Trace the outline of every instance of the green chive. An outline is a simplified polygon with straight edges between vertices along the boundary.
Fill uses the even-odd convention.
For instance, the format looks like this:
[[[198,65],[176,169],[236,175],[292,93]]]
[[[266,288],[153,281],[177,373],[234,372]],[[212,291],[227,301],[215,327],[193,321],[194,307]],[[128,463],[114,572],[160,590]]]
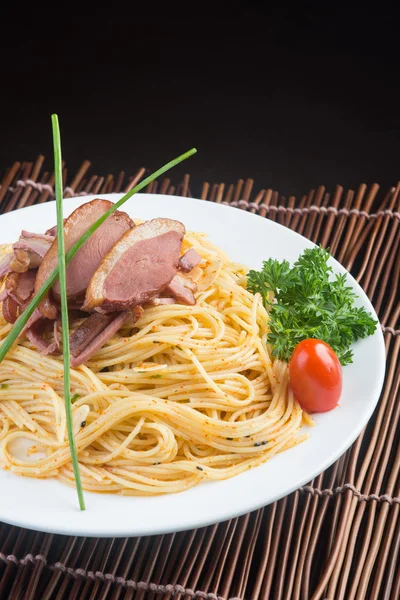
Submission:
[[[9,388],[9,384],[5,383],[2,383],[0,387],[2,389],[7,389]]]
[[[87,240],[108,217],[119,208],[131,197],[167,171],[188,158],[198,151],[194,148],[172,160],[139,183],[116,203],[89,228],[65,255],[62,202],[63,191],[62,178],[61,147],[58,119],[57,115],[52,115],[52,127],[53,133],[55,186],[57,218],[58,255],[58,265],[24,311],[17,320],[9,334],[2,344],[0,350],[0,364],[9,350],[15,342],[31,316],[44,298],[59,276],[60,278],[64,370],[64,390],[68,436],[74,473],[80,508],[85,511],[85,506],[75,443],[72,426],[72,413],[70,393],[70,358],[68,312],[66,293],[66,265]]]
[[[78,400],[81,396],[78,394],[74,394],[71,399],[71,404],[72,404]]]
[[[62,327],[63,355],[64,371],[64,397],[68,437],[74,474],[80,509],[85,511],[85,505],[81,480],[75,440],[73,432],[72,411],[72,407],[70,393],[70,359],[69,326],[66,277],[66,268],[63,217],[63,193],[62,170],[61,147],[60,132],[57,114],[51,115],[53,135],[54,159],[55,189],[57,222],[58,262],[60,288]]]
[[[151,378],[155,379],[158,378],[162,378],[162,374],[154,374],[156,375],[151,375]]]
[[[123,205],[129,198],[144,188],[153,181],[169,170],[193,155],[198,151],[194,147],[192,149],[172,160],[140,182],[133,189],[128,192],[103,215],[92,225],[72,247],[65,256],[66,265],[86,241],[110,215]],[[27,323],[31,315],[41,302],[57,279],[59,272],[59,267],[56,267],[53,272],[42,286],[28,306],[19,317],[7,337],[3,342],[0,348],[0,364],[16,340]]]

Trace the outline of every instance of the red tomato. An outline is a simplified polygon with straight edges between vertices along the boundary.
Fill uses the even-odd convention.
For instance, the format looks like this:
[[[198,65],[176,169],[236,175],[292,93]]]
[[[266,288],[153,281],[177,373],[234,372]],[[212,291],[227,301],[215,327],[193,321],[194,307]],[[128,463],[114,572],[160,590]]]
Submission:
[[[295,348],[289,363],[290,385],[297,400],[302,408],[310,413],[329,411],[336,407],[342,393],[342,371],[340,363],[333,349],[323,341],[316,339],[306,339],[299,343]]]

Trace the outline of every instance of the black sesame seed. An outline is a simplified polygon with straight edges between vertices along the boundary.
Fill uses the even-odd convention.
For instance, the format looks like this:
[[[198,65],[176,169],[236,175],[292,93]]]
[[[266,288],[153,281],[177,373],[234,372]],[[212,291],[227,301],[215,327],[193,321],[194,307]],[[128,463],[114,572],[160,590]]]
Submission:
[[[248,435],[244,437],[249,438],[252,436]]]
[[[162,464],[159,462],[155,462],[157,463],[153,463],[153,466],[156,466]]]
[[[265,445],[269,442],[266,441],[263,441],[262,440],[261,445]]]
[[[231,441],[233,441],[233,438],[231,437],[227,437],[226,440]]]
[[[203,471],[203,468],[199,466],[196,467],[196,468],[201,471]]]
[[[254,442],[254,447],[258,447],[262,445],[262,442],[256,442],[255,444]]]
[[[81,422],[81,426],[83,429],[86,425],[86,421],[82,421],[84,422]]]

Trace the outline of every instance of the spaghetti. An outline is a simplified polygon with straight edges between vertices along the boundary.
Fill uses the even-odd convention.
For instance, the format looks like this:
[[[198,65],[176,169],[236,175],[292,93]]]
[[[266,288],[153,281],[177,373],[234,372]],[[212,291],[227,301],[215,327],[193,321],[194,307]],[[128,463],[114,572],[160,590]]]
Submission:
[[[186,233],[182,251],[193,246],[204,260],[189,275],[198,285],[195,306],[172,304],[148,307],[134,327],[125,326],[83,366],[71,370],[71,392],[74,396],[73,419],[83,487],[88,491],[143,495],[179,492],[206,480],[226,479],[264,462],[305,439],[306,435],[299,432],[303,423],[310,423],[310,417],[301,410],[288,385],[288,369],[285,363],[271,359],[267,344],[268,315],[258,294],[252,295],[240,283],[247,270],[244,266],[233,262],[202,233]],[[63,396],[63,367],[61,356],[43,356],[25,338],[12,348],[0,366],[0,460],[4,468],[20,475],[39,478],[54,477],[70,485],[75,485],[67,437]],[[12,327],[0,315],[0,340],[4,340]]]

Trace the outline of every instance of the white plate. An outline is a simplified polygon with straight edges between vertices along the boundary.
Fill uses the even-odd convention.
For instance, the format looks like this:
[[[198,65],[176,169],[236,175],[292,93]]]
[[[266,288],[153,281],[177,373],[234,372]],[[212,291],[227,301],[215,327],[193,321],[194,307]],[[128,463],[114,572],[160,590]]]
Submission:
[[[374,335],[354,345],[354,363],[344,368],[344,386],[340,407],[330,412],[316,416],[317,426],[310,430],[310,438],[305,442],[274,457],[267,463],[228,480],[201,484],[190,490],[177,494],[154,497],[128,497],[85,493],[87,511],[79,512],[75,490],[54,480],[44,481],[20,477],[0,470],[0,520],[23,527],[54,533],[104,537],[158,534],[204,526],[231,518],[259,508],[285,496],[306,483],[327,468],[343,454],[364,428],[376,406],[383,383],[385,368],[385,351],[382,333],[379,327]],[[276,223],[241,210],[199,200],[170,196],[138,194],[127,202],[124,208],[133,218],[169,217],[181,220],[189,229],[207,232],[212,242],[217,244],[235,260],[254,268],[260,268],[262,260],[270,257],[294,261],[305,248],[312,247],[312,243],[290,230]],[[55,203],[48,203],[13,212],[0,217],[0,239],[2,243],[15,241],[23,228],[41,233],[56,223]],[[372,306],[359,285],[349,275],[349,282],[360,297],[360,303],[376,317]],[[66,216],[80,204],[95,197],[89,196],[65,200]],[[334,270],[342,273],[346,271],[336,261],[332,261]],[[116,202],[122,195],[110,193],[107,198]]]

